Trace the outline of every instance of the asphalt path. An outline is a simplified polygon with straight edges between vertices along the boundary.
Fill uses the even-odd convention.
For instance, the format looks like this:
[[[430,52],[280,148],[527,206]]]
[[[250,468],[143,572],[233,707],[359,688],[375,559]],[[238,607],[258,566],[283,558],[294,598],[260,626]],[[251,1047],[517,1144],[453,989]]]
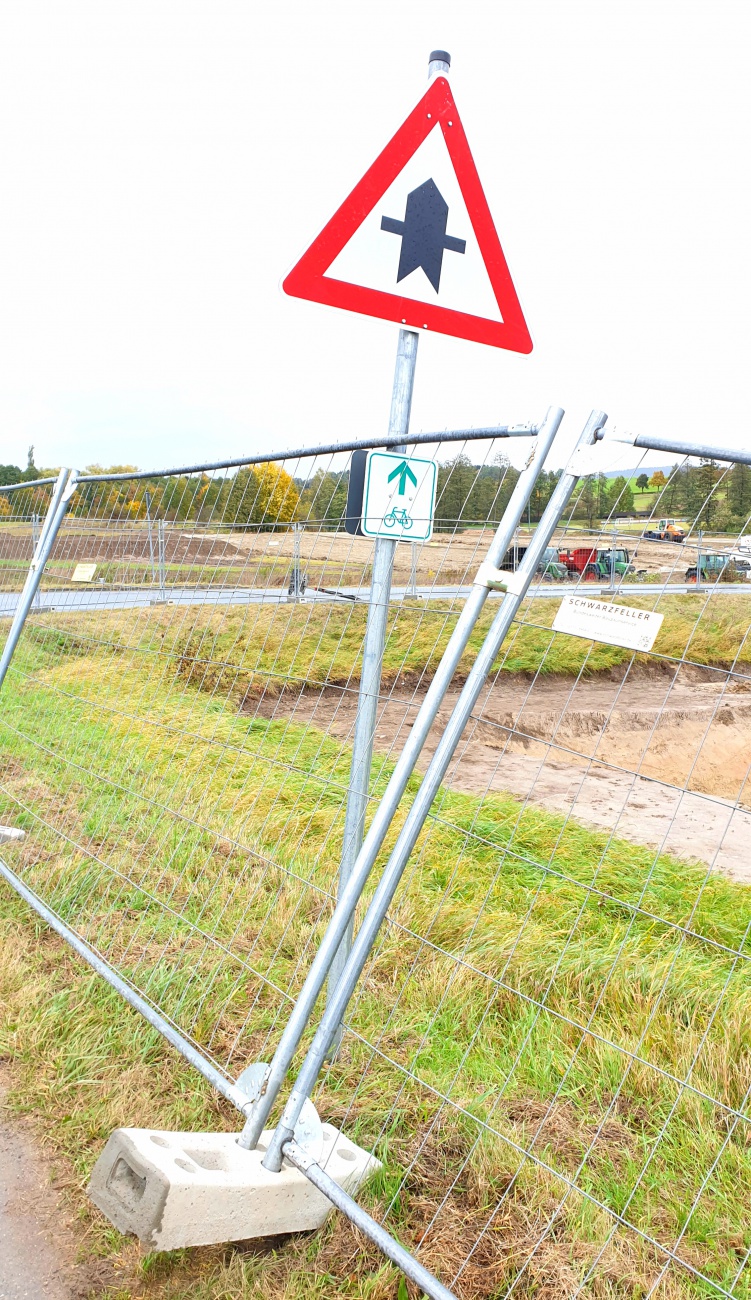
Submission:
[[[0,1108],[0,1300],[72,1300],[74,1292],[68,1287],[66,1262],[60,1244],[49,1229],[56,1207],[43,1169],[27,1136],[16,1127],[5,1121]]]
[[[31,611],[75,612],[79,611],[137,609],[163,605],[195,605],[228,606],[264,603],[287,604],[291,599],[284,588],[210,588],[176,587],[166,589],[163,598],[152,589],[136,588],[125,589],[49,590],[38,593]],[[625,597],[639,595],[661,596],[665,594],[694,595],[726,595],[751,594],[751,585],[728,584],[644,583],[632,583],[612,589],[607,584],[589,583],[538,584],[530,586],[529,597],[558,599],[565,594],[585,593],[589,596]],[[391,599],[396,602],[414,599],[425,601],[467,597],[471,586],[422,586],[414,588],[392,587]],[[302,600],[306,603],[336,603],[367,602],[370,588],[362,586],[333,589],[308,588]],[[0,617],[13,617],[19,598],[19,593],[0,593]],[[490,592],[491,598],[500,598],[501,593]]]

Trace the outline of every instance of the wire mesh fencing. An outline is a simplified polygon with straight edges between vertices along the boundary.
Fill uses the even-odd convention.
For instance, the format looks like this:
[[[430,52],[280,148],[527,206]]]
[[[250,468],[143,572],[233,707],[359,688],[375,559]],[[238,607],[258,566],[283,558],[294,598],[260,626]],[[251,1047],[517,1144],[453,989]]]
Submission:
[[[343,532],[348,457],[329,455],[219,474],[81,484],[62,525],[5,687],[3,718],[7,810],[29,834],[19,862],[24,881],[230,1076],[262,1048],[295,992],[330,901],[348,784],[348,742],[354,722],[373,544]],[[402,548],[394,572],[394,612],[386,643],[384,685],[422,678],[435,662],[454,615],[452,601],[406,600],[407,590],[456,590],[476,570],[487,536],[461,521],[430,544]],[[498,517],[515,479],[499,439],[475,443],[467,484],[488,483],[481,503],[486,518]],[[461,443],[443,470],[440,502],[470,461]],[[4,518],[0,525],[9,548],[30,548],[29,531]]]
[[[751,843],[751,686],[745,466],[713,467],[680,459],[649,497],[651,515],[636,515],[633,487],[642,465],[626,479],[580,481],[502,647],[437,796],[347,1014],[342,1045],[318,1081],[317,1107],[384,1163],[364,1197],[370,1211],[462,1300],[505,1295],[686,1296],[749,1295]],[[373,543],[344,532],[347,460],[333,455],[252,469],[150,481],[148,504],[136,479],[82,485],[62,530],[5,684],[1,718],[3,818],[28,831],[11,862],[22,881],[230,1079],[273,1050],[332,912],[342,843]],[[429,544],[398,547],[375,733],[370,808],[377,806],[516,480],[499,439],[441,451],[436,533]],[[642,653],[557,632],[552,626],[562,595],[576,592],[665,615],[654,649]],[[491,595],[440,711],[378,861],[386,861],[501,598]],[[503,567],[520,565],[557,476],[543,473]],[[26,534],[0,516],[2,546],[20,545]]]

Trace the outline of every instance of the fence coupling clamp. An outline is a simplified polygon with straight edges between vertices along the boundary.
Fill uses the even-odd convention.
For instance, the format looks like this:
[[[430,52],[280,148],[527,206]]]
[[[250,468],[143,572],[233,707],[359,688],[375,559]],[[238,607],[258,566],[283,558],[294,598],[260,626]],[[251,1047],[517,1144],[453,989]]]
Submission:
[[[478,585],[490,589],[506,592],[508,588],[508,580],[511,575],[506,571],[501,570],[486,560],[481,564],[473,581],[473,585]]]

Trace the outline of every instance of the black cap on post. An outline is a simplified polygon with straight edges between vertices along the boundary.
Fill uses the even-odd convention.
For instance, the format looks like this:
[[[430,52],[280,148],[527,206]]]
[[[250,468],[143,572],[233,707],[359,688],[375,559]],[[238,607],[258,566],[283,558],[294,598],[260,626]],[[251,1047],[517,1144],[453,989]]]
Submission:
[[[433,62],[445,62],[450,68],[451,61],[451,57],[448,52],[440,50],[433,50],[429,57],[429,64]]]

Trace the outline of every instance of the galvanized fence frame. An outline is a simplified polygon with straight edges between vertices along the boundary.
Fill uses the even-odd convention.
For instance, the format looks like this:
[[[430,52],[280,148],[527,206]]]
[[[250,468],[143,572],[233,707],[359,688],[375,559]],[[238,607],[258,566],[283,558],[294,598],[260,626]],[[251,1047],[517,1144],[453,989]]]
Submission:
[[[562,413],[551,413],[547,425],[535,431],[541,439],[540,453],[519,483],[486,561],[482,564],[440,666],[434,677],[369,830],[289,1018],[266,1076],[264,1093],[252,1104],[163,1017],[115,972],[4,864],[0,869],[7,880],[197,1067],[223,1094],[248,1116],[242,1144],[254,1145],[278,1093],[332,963],[353,920],[355,910],[446,689],[489,590],[507,590],[416,795],[363,918],[352,949],[339,974],[277,1128],[275,1139],[264,1160],[268,1169],[279,1168],[282,1155],[295,1164],[432,1298],[455,1295],[377,1222],[343,1193],[294,1141],[293,1131],[301,1106],[311,1092],[370,954],[398,885],[474,711],[483,688],[537,572],[539,562],[582,476],[596,466],[605,415],[593,413],[516,575],[503,574],[500,566],[539,470]],[[680,1265],[717,1294],[736,1295],[735,1282],[728,1290],[681,1255],[680,1240],[672,1250],[646,1233],[640,1234],[665,1262],[650,1291],[651,1295],[670,1266]],[[639,448],[751,465],[751,454],[636,437],[629,442]],[[587,1155],[570,1178],[534,1153],[534,1138],[519,1153],[568,1188],[541,1240],[552,1232],[570,1196],[587,1196],[578,1179]],[[728,1143],[739,1125],[748,1126],[747,1093],[736,1106],[721,1107],[728,1118]],[[627,1215],[628,1204],[618,1214],[591,1195],[592,1205],[612,1218],[611,1237],[621,1227],[640,1232]],[[594,1274],[608,1246],[606,1241],[577,1284],[576,1294]],[[586,1024],[569,1023],[582,1034],[597,1038],[595,1005]],[[728,950],[732,972],[748,958],[741,944]],[[636,1067],[645,1064],[638,1044],[631,1052],[618,1048]],[[678,928],[686,938],[697,938],[690,917]],[[632,908],[632,916],[645,914],[646,879],[643,895]],[[690,1082],[675,1077],[676,1105]],[[512,1284],[516,1288],[534,1256],[533,1250]],[[590,1138],[594,1149],[607,1121],[603,1119]],[[536,1000],[538,1017],[543,1012],[548,994]],[[711,1029],[711,1019],[701,1041],[705,1044]],[[592,884],[586,892],[588,900],[598,888]],[[538,1123],[539,1133],[547,1122],[543,1114]],[[749,1258],[739,1265],[739,1279]],[[87,481],[106,481],[102,475]],[[448,1094],[441,1104],[451,1106]]]

